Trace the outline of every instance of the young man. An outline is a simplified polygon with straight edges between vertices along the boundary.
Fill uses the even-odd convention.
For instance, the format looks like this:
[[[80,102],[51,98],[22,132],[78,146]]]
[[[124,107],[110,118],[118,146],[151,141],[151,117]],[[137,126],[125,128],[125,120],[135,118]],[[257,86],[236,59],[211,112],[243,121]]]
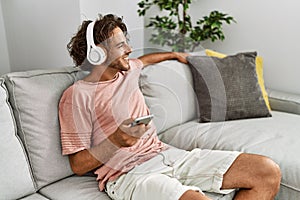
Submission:
[[[271,159],[262,156],[236,152],[206,150],[196,149],[191,152],[174,148],[160,141],[156,134],[156,129],[154,123],[130,126],[134,118],[150,114],[138,85],[138,80],[142,67],[168,59],[174,59],[186,63],[187,54],[175,52],[147,54],[137,59],[129,59],[128,57],[132,50],[127,41],[126,35],[127,29],[121,18],[110,14],[99,18],[96,22],[84,21],[77,34],[73,37],[68,45],[69,51],[76,65],[80,66],[88,62],[92,63],[90,74],[67,89],[62,96],[59,107],[60,111],[61,137],[63,154],[68,155],[72,170],[79,175],[92,171],[97,175],[100,191],[105,190],[112,199],[156,199],[205,200],[210,199],[201,192],[206,191],[226,194],[238,188],[235,199],[273,199],[278,191],[281,177],[279,168]]]

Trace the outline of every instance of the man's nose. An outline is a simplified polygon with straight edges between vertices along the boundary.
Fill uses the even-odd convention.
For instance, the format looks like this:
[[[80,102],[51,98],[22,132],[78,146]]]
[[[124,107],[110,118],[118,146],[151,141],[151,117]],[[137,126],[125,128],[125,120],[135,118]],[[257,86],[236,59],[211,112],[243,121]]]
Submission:
[[[125,43],[125,52],[127,53],[131,53],[132,52],[132,48],[131,45],[130,45],[127,43]]]

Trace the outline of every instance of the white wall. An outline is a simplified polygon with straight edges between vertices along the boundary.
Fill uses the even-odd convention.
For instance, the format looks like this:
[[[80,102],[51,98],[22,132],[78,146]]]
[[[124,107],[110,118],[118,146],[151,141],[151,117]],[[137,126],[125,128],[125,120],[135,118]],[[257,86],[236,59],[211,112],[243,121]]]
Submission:
[[[81,19],[82,21],[87,19],[94,20],[100,14],[115,14],[119,16],[123,16],[124,22],[126,23],[130,37],[130,44],[133,49],[132,57],[139,56],[143,52],[144,30],[144,22],[143,17],[139,17],[137,13],[138,8],[137,4],[140,0],[84,0],[80,0],[80,7]]]
[[[73,65],[72,61],[67,53],[66,46],[71,36],[73,35],[74,27],[80,23],[79,8],[79,0],[1,0],[4,21],[9,55],[10,67],[11,71],[20,71],[32,69],[36,69],[62,67],[68,65]]]
[[[2,14],[2,10],[1,1],[0,3],[0,46],[1,44],[0,51],[0,75],[6,73],[10,72],[9,56],[8,51],[6,39],[5,27]]]
[[[212,10],[219,10],[234,16],[238,23],[229,26],[225,25],[225,35],[226,39],[222,42],[216,42],[214,43],[206,42],[201,45],[205,48],[211,48],[229,54],[244,51],[257,51],[264,59],[264,76],[267,87],[300,94],[300,67],[298,63],[300,48],[298,40],[300,33],[300,1],[292,0],[279,1],[267,0],[245,0],[241,1],[231,0],[201,0],[193,1],[190,11],[191,16],[194,21],[203,16],[208,14]]]

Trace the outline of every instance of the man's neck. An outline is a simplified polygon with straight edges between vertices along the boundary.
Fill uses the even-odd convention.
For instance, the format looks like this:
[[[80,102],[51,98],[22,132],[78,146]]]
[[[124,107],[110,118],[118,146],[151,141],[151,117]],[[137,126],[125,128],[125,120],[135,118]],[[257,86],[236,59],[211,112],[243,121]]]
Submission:
[[[114,79],[114,78],[119,70],[113,68],[101,66],[98,66],[94,68],[90,74],[83,79],[84,81],[91,82],[97,82],[106,81]]]

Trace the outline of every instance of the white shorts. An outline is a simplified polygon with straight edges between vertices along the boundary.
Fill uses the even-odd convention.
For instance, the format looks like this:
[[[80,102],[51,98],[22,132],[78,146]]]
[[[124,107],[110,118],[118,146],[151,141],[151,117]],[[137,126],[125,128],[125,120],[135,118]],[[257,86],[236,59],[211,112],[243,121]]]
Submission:
[[[155,199],[164,200],[175,200],[180,198],[186,190],[204,191],[225,194],[232,192],[234,190],[221,190],[223,176],[241,152],[208,150],[195,149],[191,151],[188,151],[172,148],[163,152],[146,162],[136,167],[127,173],[121,176],[116,181],[109,181],[106,185],[106,191],[111,198],[117,200],[151,200]]]

